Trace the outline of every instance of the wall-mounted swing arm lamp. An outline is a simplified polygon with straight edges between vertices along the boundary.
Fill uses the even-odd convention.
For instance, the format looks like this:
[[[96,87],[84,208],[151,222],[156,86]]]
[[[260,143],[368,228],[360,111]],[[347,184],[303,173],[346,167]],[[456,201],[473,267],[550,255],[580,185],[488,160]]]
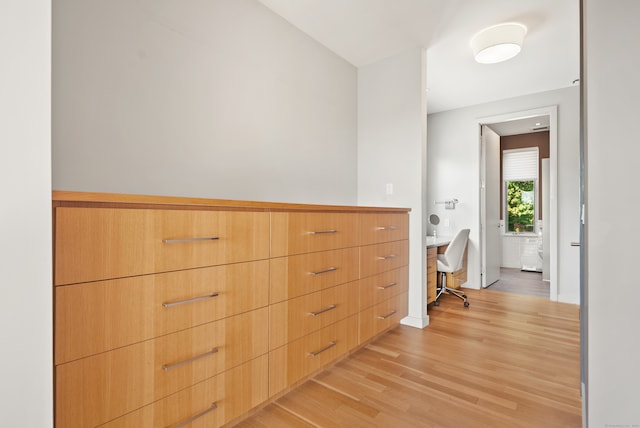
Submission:
[[[434,204],[443,204],[445,205],[445,209],[455,209],[456,204],[460,203],[458,202],[460,201],[456,198],[453,198],[453,199],[442,201],[434,201]]]

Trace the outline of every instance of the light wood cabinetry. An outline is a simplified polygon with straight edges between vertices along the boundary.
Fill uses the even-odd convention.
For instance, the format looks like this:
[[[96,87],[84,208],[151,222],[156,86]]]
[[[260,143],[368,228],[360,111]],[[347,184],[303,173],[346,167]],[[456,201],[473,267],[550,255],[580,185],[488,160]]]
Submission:
[[[427,304],[431,303],[435,300],[437,293],[438,280],[437,275],[437,247],[431,247],[427,249],[427,262],[426,266],[427,278]]]
[[[271,303],[273,303],[292,298],[358,279],[358,247],[318,252],[292,256],[274,258],[270,260],[270,284],[271,288],[270,297]]]
[[[61,208],[56,209],[56,236],[55,284],[59,285],[217,265],[229,263],[269,258],[269,214],[261,212],[228,212],[185,210],[162,210],[102,208]]]
[[[196,327],[77,360],[57,366],[56,378],[57,411],[60,416],[58,422],[60,426],[96,426],[155,401],[266,353],[268,345],[268,307]]]
[[[407,292],[396,295],[360,312],[360,341],[363,342],[369,340],[377,334],[382,332],[399,323],[401,319],[407,315]]]
[[[396,214],[383,214],[379,215],[361,214],[361,233],[363,245],[360,251],[360,281],[359,344],[365,343],[378,334],[398,324],[407,314],[408,266],[408,217]]]
[[[313,333],[291,342],[275,350],[270,352],[269,394],[272,396],[290,386],[329,363],[346,354],[358,344],[358,316],[352,316],[337,323],[332,324]]]
[[[408,216],[407,209],[323,206],[68,192],[54,192],[54,307],[55,421],[58,428],[92,427],[221,426],[237,418],[355,349],[358,345],[398,323],[407,311]]]
[[[356,283],[347,283],[285,301],[270,305],[270,328],[269,341],[270,349],[274,349],[296,339],[358,312],[358,288]]]
[[[59,364],[202,324],[269,305],[268,303],[269,261],[257,261],[196,269],[56,287],[54,291],[56,308],[55,319],[55,362]]]
[[[361,247],[361,276],[366,277],[404,266],[408,265],[408,240],[397,241],[366,246]]]
[[[273,213],[272,218],[272,256],[280,256],[271,259],[270,356],[269,395],[273,396],[341,356],[346,354],[357,345],[357,316],[353,316],[357,311],[359,267],[358,226],[358,215],[354,213]]]
[[[360,214],[359,219],[360,245],[366,245],[384,242],[388,242],[408,239],[409,221],[408,215],[396,213],[382,213],[380,214]]]
[[[280,212],[272,212],[271,228],[272,232],[271,253],[272,257],[313,252],[331,249],[351,247],[356,246],[358,238],[357,216],[352,213],[320,213],[298,212],[294,213]]]
[[[268,356],[264,355],[247,363],[229,370],[209,379],[121,417],[101,426],[103,428],[180,427],[184,426],[203,427],[218,427],[264,402],[268,397]]]
[[[360,304],[360,308],[368,308],[392,297],[408,290],[408,270],[404,267],[402,267],[359,280]]]

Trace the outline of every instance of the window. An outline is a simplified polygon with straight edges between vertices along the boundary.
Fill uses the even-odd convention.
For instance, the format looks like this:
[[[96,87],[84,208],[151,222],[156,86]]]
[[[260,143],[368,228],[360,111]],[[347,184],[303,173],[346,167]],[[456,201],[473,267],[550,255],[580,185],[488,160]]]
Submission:
[[[537,212],[538,188],[538,148],[528,148],[527,149],[507,150],[503,151],[503,175],[505,200],[503,201],[506,223],[505,231],[518,233],[523,232],[535,232],[535,221]]]

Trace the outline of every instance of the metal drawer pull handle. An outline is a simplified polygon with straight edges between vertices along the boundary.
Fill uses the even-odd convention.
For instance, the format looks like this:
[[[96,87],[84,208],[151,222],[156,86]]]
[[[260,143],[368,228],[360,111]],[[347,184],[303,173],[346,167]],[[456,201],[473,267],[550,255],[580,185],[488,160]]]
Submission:
[[[337,270],[337,267],[330,267],[330,268],[323,270],[314,272],[310,272],[311,275],[318,275],[335,271]]]
[[[206,241],[213,241],[221,239],[218,237],[202,237],[200,238],[193,238],[173,239],[166,239],[162,241],[165,243],[181,243],[185,242]]]
[[[337,306],[336,304],[332,304],[326,308],[316,312],[310,312],[309,315],[312,316],[316,316],[321,314],[332,310],[337,308]]]
[[[163,365],[162,368],[164,371],[168,371],[179,367],[193,362],[200,359],[217,353],[219,348],[215,347],[210,351],[204,353],[193,357],[183,361],[170,365]]]
[[[398,256],[396,254],[392,254],[390,255],[378,257],[379,260],[385,260],[394,259]]]
[[[387,230],[391,231],[399,229],[395,226],[391,225],[393,226],[385,226],[377,227],[376,230],[386,231]]]
[[[175,428],[181,428],[186,426],[197,419],[216,409],[217,409],[217,405],[214,401],[209,408],[187,419],[172,427]]]
[[[165,303],[162,304],[163,307],[167,308],[183,304],[190,303],[202,300],[213,298],[219,296],[219,292],[216,292],[209,295],[202,296],[184,300],[180,301]]]
[[[378,289],[383,290],[397,285],[397,282],[393,282],[389,284],[384,286],[378,286]]]
[[[331,341],[327,346],[319,350],[314,352],[310,352],[308,355],[314,357],[315,357],[325,351],[335,346],[336,346],[337,343],[335,341]]]
[[[331,230],[319,231],[312,231],[308,233],[314,235],[325,234],[330,234],[337,233],[338,231],[334,229],[329,229]]]
[[[581,243],[579,242],[571,242],[570,244],[571,246],[580,247],[581,245]]]
[[[397,312],[396,310],[392,310],[391,312],[385,315],[380,316],[376,317],[381,320],[383,320],[393,315]]]

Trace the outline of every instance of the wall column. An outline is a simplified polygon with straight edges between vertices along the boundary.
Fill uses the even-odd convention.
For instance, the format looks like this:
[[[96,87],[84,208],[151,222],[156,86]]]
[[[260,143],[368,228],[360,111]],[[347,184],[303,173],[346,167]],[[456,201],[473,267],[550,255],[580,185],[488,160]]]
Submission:
[[[358,205],[394,206],[411,208],[410,223],[409,313],[401,323],[421,328],[429,324],[426,312],[426,117],[426,52],[421,49],[414,49],[390,58],[359,68],[358,73]]]

